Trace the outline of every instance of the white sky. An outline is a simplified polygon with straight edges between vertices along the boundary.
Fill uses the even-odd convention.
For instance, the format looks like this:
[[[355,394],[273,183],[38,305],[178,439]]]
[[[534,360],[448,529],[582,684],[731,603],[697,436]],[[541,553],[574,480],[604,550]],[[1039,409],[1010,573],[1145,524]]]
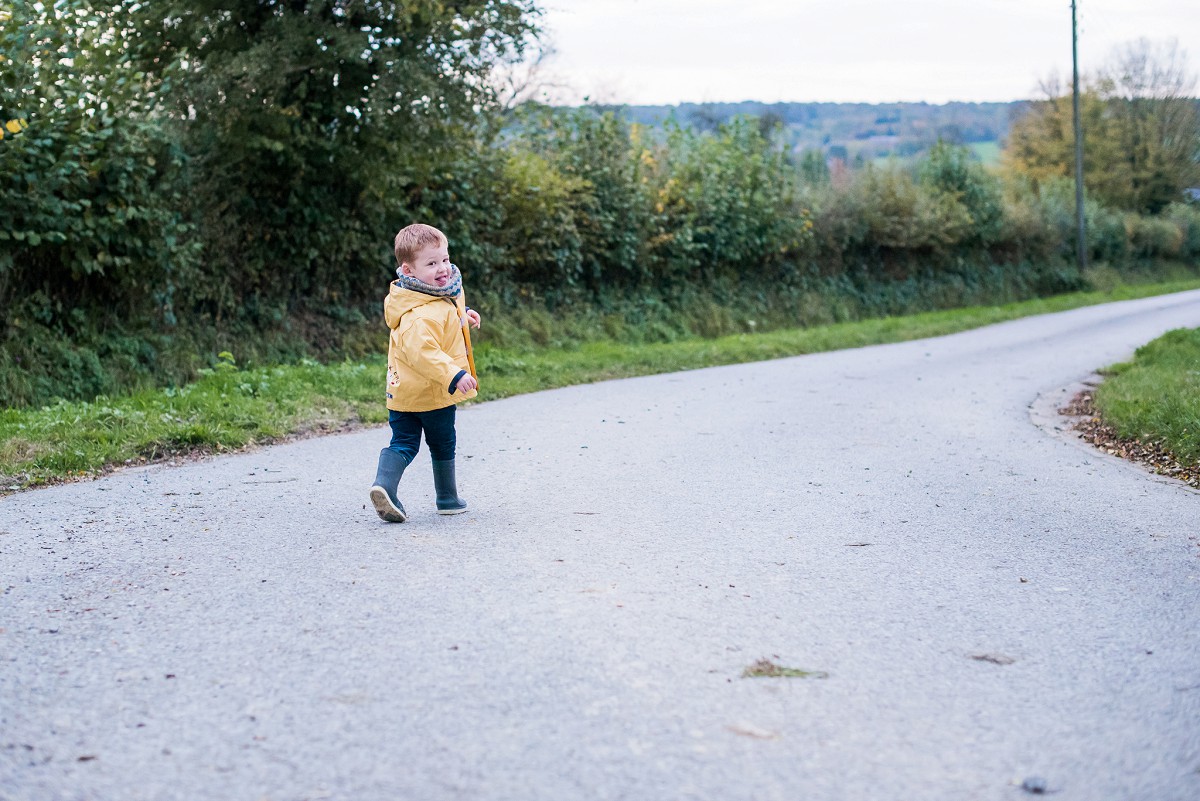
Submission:
[[[560,85],[548,98],[556,103],[579,103],[585,95],[594,102],[640,104],[755,100],[768,101],[892,102],[1005,101],[1037,96],[1039,82],[1055,73],[1069,83],[1071,68],[1070,0],[542,0],[547,40],[557,52],[546,67],[545,77]],[[1173,38],[1186,53],[1190,73],[1200,72],[1200,0],[1078,0],[1080,66],[1085,73],[1104,62],[1116,45],[1142,37],[1161,43]]]

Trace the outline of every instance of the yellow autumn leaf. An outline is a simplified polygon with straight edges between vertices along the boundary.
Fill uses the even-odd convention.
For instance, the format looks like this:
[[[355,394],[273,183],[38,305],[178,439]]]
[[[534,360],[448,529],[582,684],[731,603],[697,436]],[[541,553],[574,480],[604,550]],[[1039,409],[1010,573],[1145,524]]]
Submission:
[[[7,131],[14,134],[19,132],[23,129],[19,120],[9,120],[4,124]]]

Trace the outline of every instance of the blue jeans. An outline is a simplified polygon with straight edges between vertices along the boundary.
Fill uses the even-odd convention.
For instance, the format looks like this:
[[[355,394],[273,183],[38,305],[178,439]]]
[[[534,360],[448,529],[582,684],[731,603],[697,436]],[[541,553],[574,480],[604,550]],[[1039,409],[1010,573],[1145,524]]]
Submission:
[[[392,438],[388,448],[408,458],[411,463],[419,451],[422,431],[434,461],[449,461],[455,458],[456,435],[454,426],[455,418],[455,404],[439,409],[426,412],[400,412],[389,409],[389,421],[392,431]]]

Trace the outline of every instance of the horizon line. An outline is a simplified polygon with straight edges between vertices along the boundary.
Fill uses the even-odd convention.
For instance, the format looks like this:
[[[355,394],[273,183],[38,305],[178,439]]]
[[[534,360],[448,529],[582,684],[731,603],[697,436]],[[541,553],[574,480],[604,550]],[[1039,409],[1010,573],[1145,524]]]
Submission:
[[[1015,103],[1035,102],[1046,98],[1020,98],[1009,100],[950,100],[946,101],[910,100],[867,101],[863,100],[758,100],[753,99],[731,100],[683,100],[671,102],[640,102],[592,101],[585,97],[582,101],[559,103],[544,103],[550,106],[580,108],[599,106],[614,107],[676,107],[686,105],[738,105],[742,104],[783,105],[915,105],[942,106],[956,104],[983,105],[1009,105]]]

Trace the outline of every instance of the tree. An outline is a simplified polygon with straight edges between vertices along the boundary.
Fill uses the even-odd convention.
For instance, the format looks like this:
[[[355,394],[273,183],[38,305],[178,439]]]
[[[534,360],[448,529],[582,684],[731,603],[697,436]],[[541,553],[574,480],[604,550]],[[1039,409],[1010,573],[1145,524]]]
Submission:
[[[127,4],[119,1],[60,0],[54,3],[28,3],[0,11],[0,121],[5,135],[0,137],[0,304],[7,312],[0,320],[0,334],[35,320],[43,326],[98,330],[134,321],[171,323],[174,287],[186,281],[195,258],[179,208],[181,153],[152,111],[157,84],[130,64]]]
[[[536,36],[534,0],[406,0],[153,0],[129,7],[138,35],[140,65],[172,84],[165,101],[192,155],[193,215],[200,225],[213,274],[206,303],[215,314],[237,309],[276,318],[284,307],[345,303],[348,294],[375,289],[370,278],[388,262],[387,238],[380,233],[405,222],[406,194],[437,171],[440,158],[496,104],[490,75],[497,65],[516,60]]]
[[[553,47],[540,46],[524,60],[502,64],[493,72],[492,83],[500,108],[505,117],[512,117],[520,106],[553,103],[555,97],[566,89],[566,85],[550,73],[549,65],[558,52]]]
[[[1172,202],[1181,200],[1183,189],[1200,184],[1200,106],[1192,95],[1197,79],[1188,72],[1184,54],[1175,43],[1157,46],[1144,39],[1122,46],[1098,73],[1085,79],[1081,100],[1081,113],[1084,135],[1085,186],[1089,194],[1109,206],[1155,214]],[[1047,98],[1031,103],[1026,113],[1013,124],[1005,154],[1008,166],[1036,180],[1070,175],[1073,162],[1070,95],[1053,78],[1042,87]]]
[[[830,171],[825,154],[822,149],[805,149],[801,158],[799,168],[805,183],[814,186],[822,186],[830,184]]]
[[[1116,159],[1107,176],[1097,176],[1097,193],[1102,197],[1128,197],[1131,208],[1157,214],[1170,203],[1179,200],[1183,189],[1200,184],[1200,107],[1194,97],[1196,77],[1188,73],[1185,56],[1176,42],[1156,46],[1144,38],[1119,48],[1111,64],[1099,74],[1098,90],[1108,101],[1109,131],[1124,158]]]

